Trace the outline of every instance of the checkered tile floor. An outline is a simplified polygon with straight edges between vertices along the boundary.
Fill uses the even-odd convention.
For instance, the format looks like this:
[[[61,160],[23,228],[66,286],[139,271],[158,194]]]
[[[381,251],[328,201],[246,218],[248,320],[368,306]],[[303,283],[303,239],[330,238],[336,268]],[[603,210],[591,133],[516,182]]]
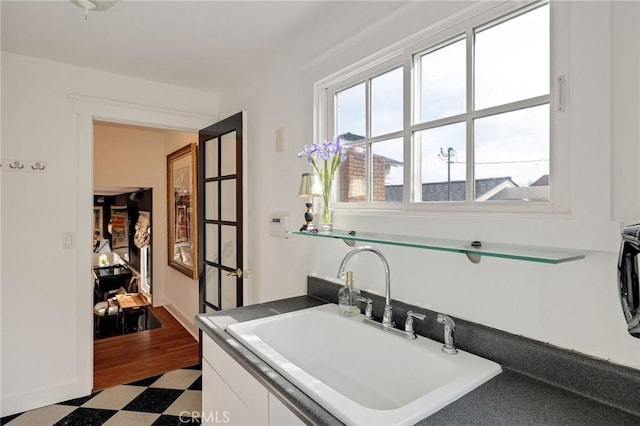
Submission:
[[[197,365],[192,367],[171,371],[164,374],[103,390],[82,398],[71,400],[10,416],[0,419],[0,424],[14,426],[26,425],[31,426],[74,425],[91,426],[95,425],[124,426],[156,426],[200,424],[201,398],[201,367]]]

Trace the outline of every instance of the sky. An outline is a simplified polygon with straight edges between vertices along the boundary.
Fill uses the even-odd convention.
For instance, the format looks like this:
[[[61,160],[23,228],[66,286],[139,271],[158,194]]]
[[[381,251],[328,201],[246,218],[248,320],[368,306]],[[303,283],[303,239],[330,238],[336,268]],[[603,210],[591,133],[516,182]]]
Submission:
[[[545,5],[525,14],[490,27],[477,30],[475,44],[474,102],[477,110],[550,93],[549,74],[549,6]],[[473,129],[475,141],[475,178],[510,176],[519,186],[527,186],[541,176],[549,173],[549,105],[543,105],[475,120]],[[420,123],[464,113],[466,105],[465,40],[458,38],[447,41],[418,56],[416,63],[416,75],[421,83],[420,100],[414,123]],[[450,146],[455,150],[451,171],[451,180],[464,180],[466,168],[466,127],[465,122],[414,132],[414,145],[420,153],[421,182],[441,182],[447,180],[447,161],[439,156],[441,149],[446,153]],[[402,68],[397,68],[371,80],[371,128],[373,137],[402,130]],[[365,136],[365,84],[362,83],[337,94],[337,134],[349,132]],[[373,152],[403,162],[403,144],[401,138],[373,144]],[[402,184],[402,168],[393,168],[388,184]]]

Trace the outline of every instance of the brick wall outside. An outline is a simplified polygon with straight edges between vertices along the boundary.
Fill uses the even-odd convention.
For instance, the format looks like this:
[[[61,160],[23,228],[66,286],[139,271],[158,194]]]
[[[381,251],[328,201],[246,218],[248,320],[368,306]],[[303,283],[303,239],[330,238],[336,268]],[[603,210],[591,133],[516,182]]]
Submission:
[[[365,150],[359,147],[347,148],[347,158],[341,165],[339,170],[338,193],[338,200],[342,202],[364,202],[366,197],[366,192],[364,184],[366,181],[366,171]],[[385,182],[386,178],[385,163],[384,157],[373,155],[373,201],[385,201]]]

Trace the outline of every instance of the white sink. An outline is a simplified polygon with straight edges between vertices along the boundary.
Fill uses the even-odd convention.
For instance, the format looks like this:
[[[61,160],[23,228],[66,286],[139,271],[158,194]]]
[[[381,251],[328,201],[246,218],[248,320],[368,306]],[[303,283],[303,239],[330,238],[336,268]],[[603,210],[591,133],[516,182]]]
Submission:
[[[346,317],[339,314],[337,305],[330,304],[232,325],[226,330],[253,352],[340,420],[347,424],[370,425],[392,425],[413,424],[437,411],[502,372],[499,364],[463,351],[453,355],[444,354],[441,350],[442,344],[420,336],[415,340],[409,340],[363,323],[363,316]],[[434,322],[433,327],[442,327]]]

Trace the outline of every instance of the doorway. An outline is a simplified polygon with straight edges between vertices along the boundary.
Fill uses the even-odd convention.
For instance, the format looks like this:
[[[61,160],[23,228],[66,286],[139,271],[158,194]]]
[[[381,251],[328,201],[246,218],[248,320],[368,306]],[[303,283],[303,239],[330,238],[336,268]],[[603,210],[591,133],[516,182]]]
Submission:
[[[189,317],[191,313],[172,298],[172,292],[179,291],[181,296],[193,299],[193,304],[197,306],[197,282],[190,293],[189,283],[180,282],[181,277],[175,277],[167,270],[166,167],[166,155],[176,147],[196,141],[198,133],[102,121],[93,120],[93,156],[94,210],[100,205],[103,216],[102,222],[103,234],[112,244],[112,257],[118,256],[128,265],[138,279],[134,284],[123,288],[128,293],[148,295],[149,306],[142,309],[139,317],[131,317],[122,313],[115,334],[97,336],[101,339],[94,342],[93,370],[94,385],[102,383],[106,365],[121,365],[121,359],[106,359],[106,353],[118,358],[123,354],[103,349],[106,345],[114,347],[126,338],[129,346],[127,361],[144,358],[146,375],[155,366],[159,372],[166,367],[167,360],[161,360],[162,356],[151,352],[142,345],[136,346],[131,340],[134,334],[139,334],[146,339],[160,342],[161,336],[148,334],[161,329],[150,329],[156,318],[166,328],[172,329],[181,328],[185,337],[182,341],[190,347],[189,337],[197,344],[193,334],[185,330],[183,321],[171,320],[172,315],[180,320],[180,316],[170,309],[187,311],[184,317]],[[138,226],[143,227],[145,217],[148,221],[149,245],[135,239]],[[164,350],[156,344],[153,349],[159,352]],[[116,214],[116,221],[107,219]],[[138,366],[134,370],[141,371]]]
[[[77,165],[76,172],[79,178],[76,189],[78,202],[77,228],[76,273],[76,315],[79,319],[76,330],[75,382],[70,385],[76,395],[87,395],[93,389],[94,343],[93,338],[92,309],[86,308],[93,296],[92,288],[87,285],[87,272],[92,262],[92,217],[90,207],[92,203],[93,185],[92,178],[93,174],[94,122],[128,123],[160,129],[173,129],[196,132],[210,123],[216,121],[215,110],[212,114],[200,114],[128,103],[76,95],[69,95],[73,110],[77,115]],[[167,217],[159,218],[162,212],[154,207],[156,224]],[[154,273],[156,291],[159,285],[158,274]],[[154,190],[154,199],[156,203],[161,196]],[[158,236],[156,231],[155,238],[156,242],[154,250],[158,250]],[[155,262],[153,266],[157,269],[162,262]]]

